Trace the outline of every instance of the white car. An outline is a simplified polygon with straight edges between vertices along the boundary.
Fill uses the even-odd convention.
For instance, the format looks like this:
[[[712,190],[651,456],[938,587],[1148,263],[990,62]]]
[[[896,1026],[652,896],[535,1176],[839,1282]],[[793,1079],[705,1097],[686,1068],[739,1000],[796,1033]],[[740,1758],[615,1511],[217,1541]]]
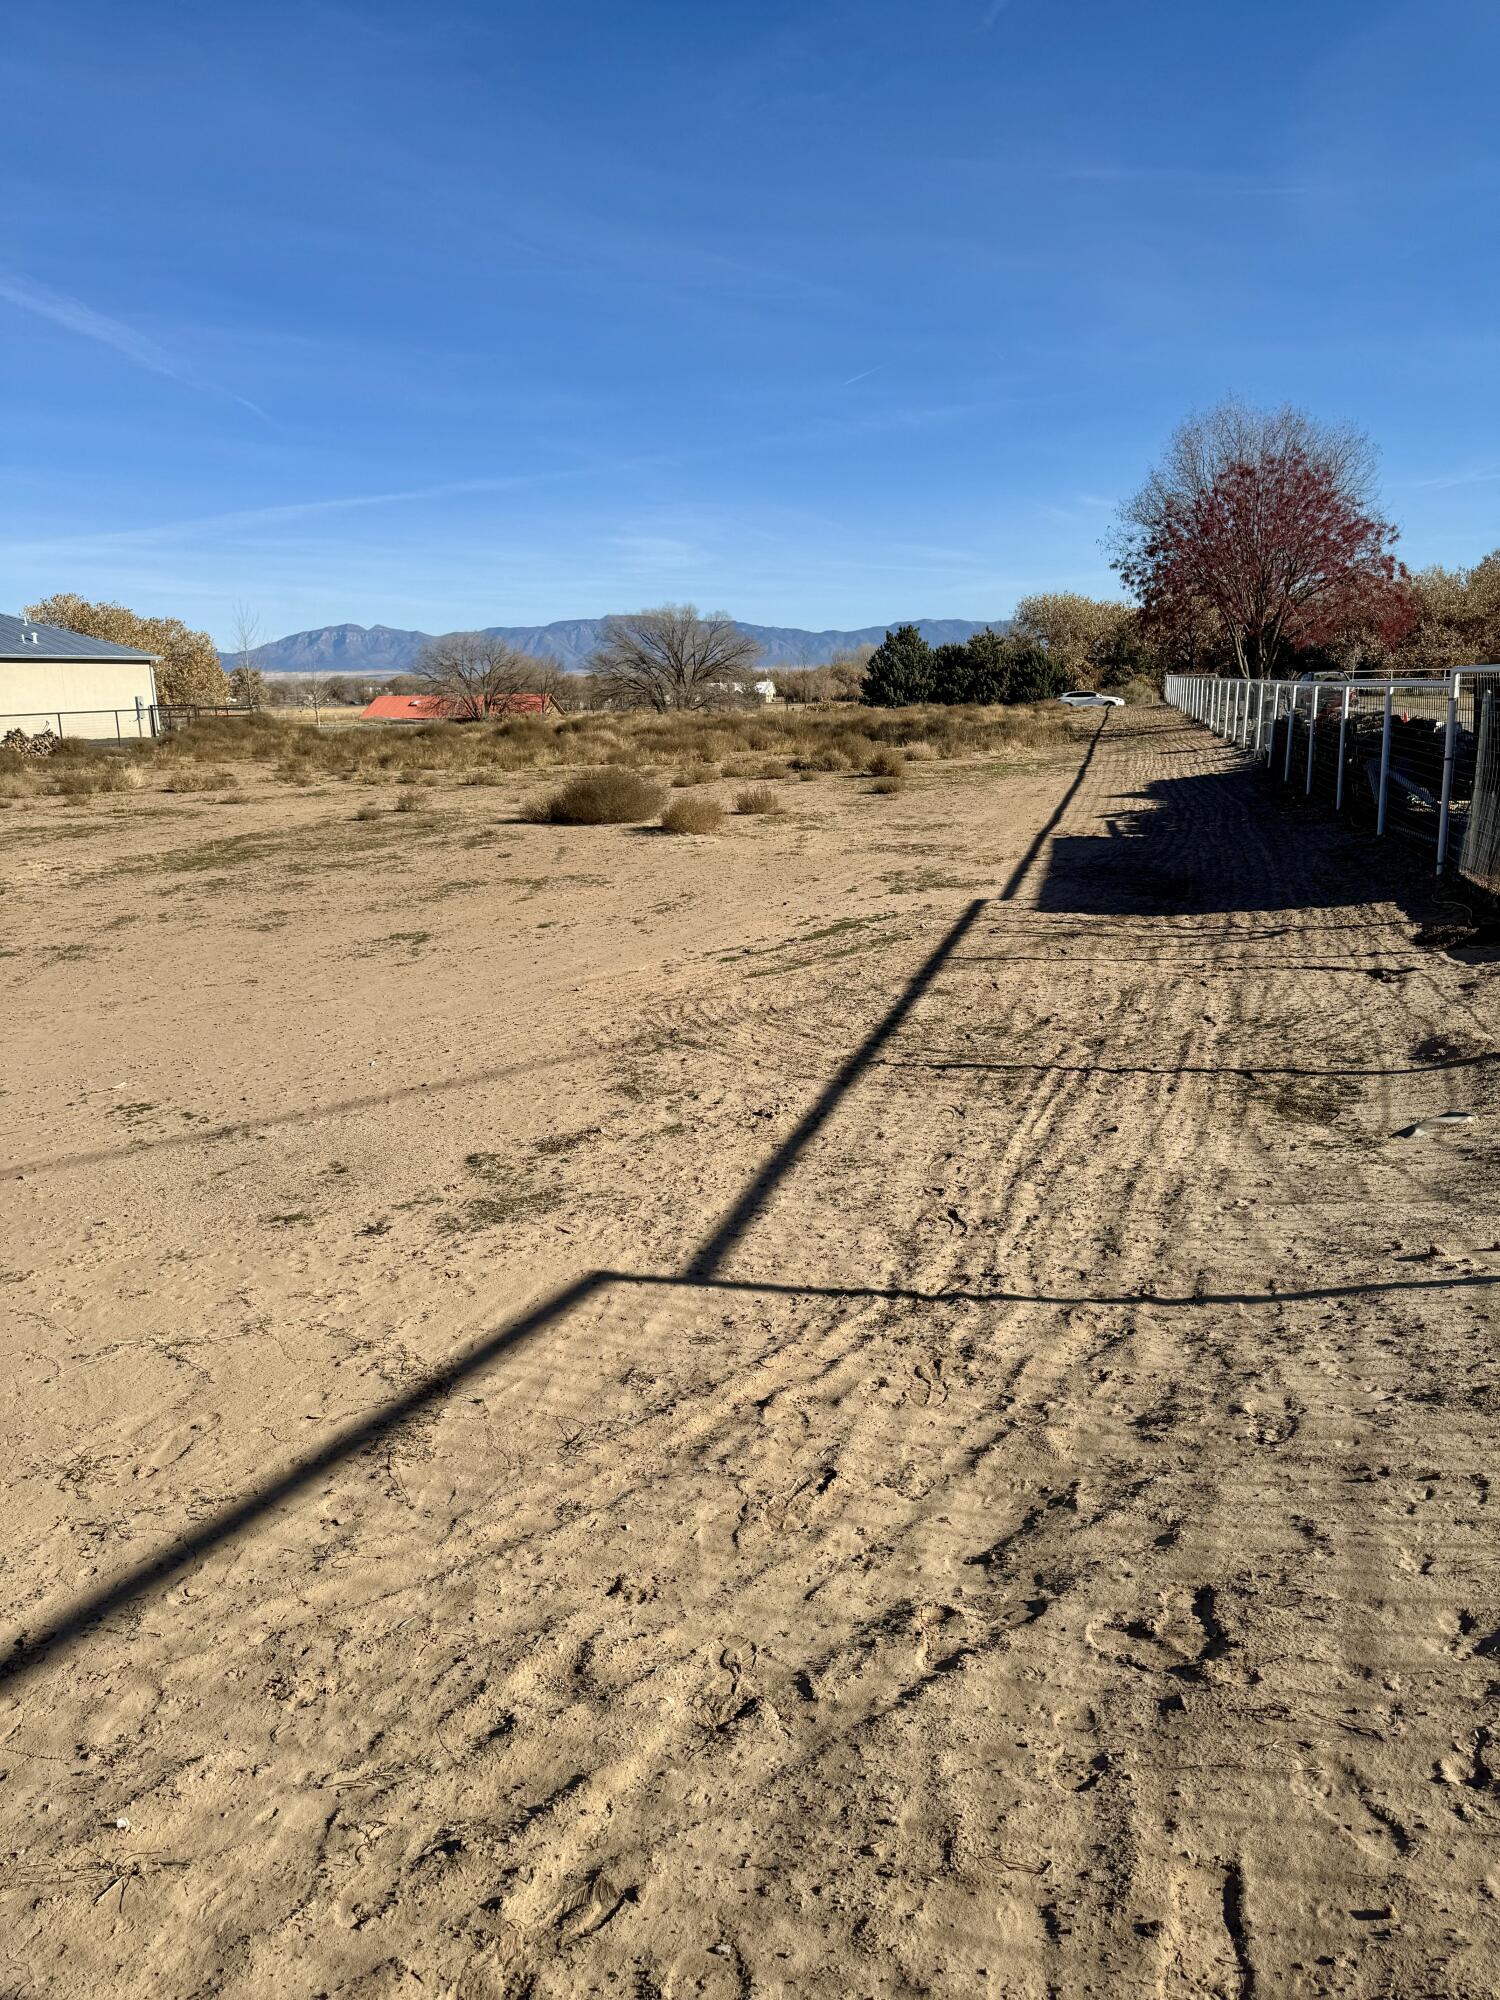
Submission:
[[[1087,708],[1099,706],[1122,707],[1126,704],[1122,697],[1096,692],[1069,692],[1056,697],[1060,704],[1075,708]]]

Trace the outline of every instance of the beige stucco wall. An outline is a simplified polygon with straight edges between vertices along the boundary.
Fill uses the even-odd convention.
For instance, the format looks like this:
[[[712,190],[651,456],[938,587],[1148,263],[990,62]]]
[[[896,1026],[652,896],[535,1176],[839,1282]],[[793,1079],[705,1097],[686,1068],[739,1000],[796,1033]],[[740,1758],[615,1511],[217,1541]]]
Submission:
[[[136,699],[148,707],[154,702],[153,674],[149,663],[98,661],[42,661],[33,662],[0,662],[0,733],[17,726],[32,735],[48,727],[57,730],[60,713],[62,734],[113,739],[119,733],[127,737],[136,734]],[[146,734],[150,733],[149,717],[140,724]]]

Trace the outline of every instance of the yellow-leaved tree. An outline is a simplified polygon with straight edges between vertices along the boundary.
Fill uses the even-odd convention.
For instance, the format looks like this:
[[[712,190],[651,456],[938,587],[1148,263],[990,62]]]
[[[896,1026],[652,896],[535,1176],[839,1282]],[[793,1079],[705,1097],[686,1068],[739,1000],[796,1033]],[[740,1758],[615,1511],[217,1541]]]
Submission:
[[[1472,568],[1448,569],[1436,566],[1415,573],[1409,581],[1419,608],[1418,623],[1397,654],[1398,671],[1449,670],[1459,666],[1500,663],[1500,550],[1495,550]]]
[[[1012,626],[1014,634],[1042,647],[1067,676],[1070,688],[1091,690],[1127,677],[1136,667],[1131,654],[1138,619],[1133,607],[1123,602],[1093,599],[1078,593],[1060,592],[1030,595],[1018,604]]]
[[[143,616],[112,602],[91,603],[74,593],[62,592],[25,608],[24,615],[31,622],[51,625],[157,655],[156,675],[158,697],[163,703],[220,704],[229,700],[228,683],[214,643],[206,632],[190,630],[179,618]]]

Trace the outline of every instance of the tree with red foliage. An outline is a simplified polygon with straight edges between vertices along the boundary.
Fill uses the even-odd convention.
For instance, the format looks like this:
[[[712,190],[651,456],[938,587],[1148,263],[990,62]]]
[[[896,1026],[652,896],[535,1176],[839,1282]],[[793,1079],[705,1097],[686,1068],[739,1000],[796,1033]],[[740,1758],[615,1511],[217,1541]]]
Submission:
[[[1122,513],[1114,566],[1141,604],[1146,620],[1169,638],[1210,618],[1219,625],[1238,672],[1245,676],[1269,676],[1291,653],[1317,648],[1390,649],[1407,636],[1417,612],[1405,569],[1391,553],[1398,531],[1372,511],[1373,451],[1360,433],[1319,425],[1300,411],[1255,412],[1233,401],[1178,428],[1164,461]]]

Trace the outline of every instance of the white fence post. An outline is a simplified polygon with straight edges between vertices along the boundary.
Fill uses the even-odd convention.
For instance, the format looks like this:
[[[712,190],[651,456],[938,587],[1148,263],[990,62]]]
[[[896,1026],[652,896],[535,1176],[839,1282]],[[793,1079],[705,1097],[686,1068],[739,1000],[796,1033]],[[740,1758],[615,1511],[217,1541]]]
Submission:
[[[1450,676],[1446,718],[1436,864],[1436,872],[1441,876],[1446,868],[1449,839],[1451,798],[1456,756],[1458,709],[1461,674],[1455,673]]]
[[[1392,732],[1393,687],[1387,683],[1384,696],[1383,720],[1376,830],[1377,836],[1384,836],[1386,829],[1388,788]]]
[[[1345,686],[1342,698],[1338,745],[1338,762],[1335,792],[1335,811],[1342,811],[1343,806],[1347,729],[1350,710],[1351,690]]]
[[[1289,700],[1287,714],[1287,733],[1284,759],[1283,782],[1289,784],[1295,732],[1297,689],[1295,683],[1289,691]]]
[[[1308,744],[1305,777],[1305,796],[1311,797],[1314,766],[1315,735],[1319,704],[1319,686],[1314,682],[1310,694],[1310,711],[1308,727]]]
[[[1262,677],[1258,683],[1258,688],[1255,733],[1255,751],[1258,758],[1262,749],[1265,700],[1265,681]]]

